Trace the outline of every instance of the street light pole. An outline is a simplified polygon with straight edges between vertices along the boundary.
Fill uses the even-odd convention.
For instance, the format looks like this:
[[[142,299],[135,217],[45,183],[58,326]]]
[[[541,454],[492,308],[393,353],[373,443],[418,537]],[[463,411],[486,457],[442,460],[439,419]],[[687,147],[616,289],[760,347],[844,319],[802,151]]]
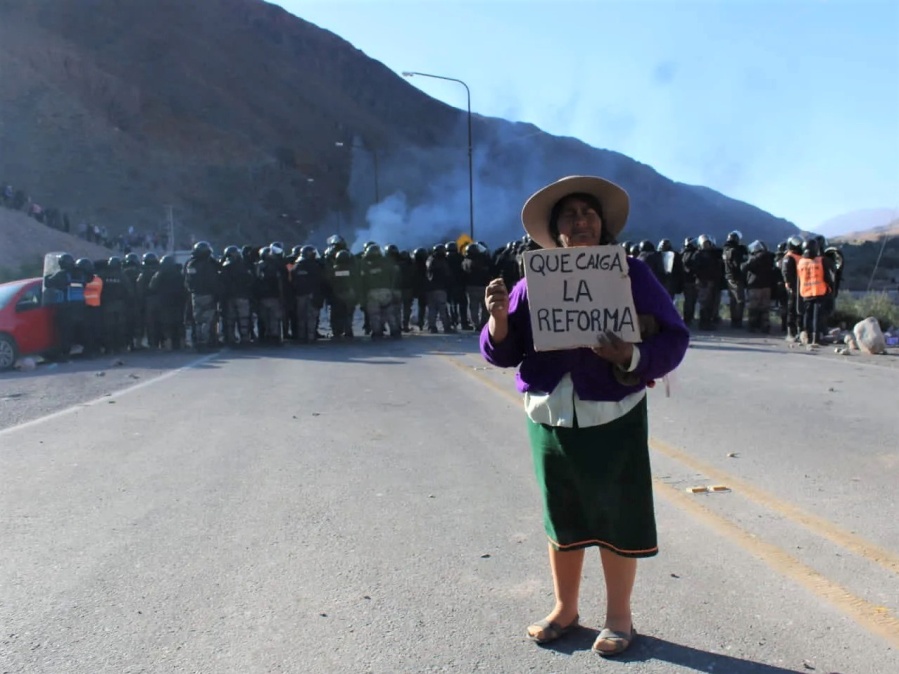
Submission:
[[[467,116],[468,138],[468,159],[469,181],[470,238],[474,241],[474,217],[473,194],[473,159],[472,136],[471,103],[470,90],[467,84],[463,81],[459,79],[443,76],[413,71],[403,71],[402,76],[408,78],[415,76],[419,76],[432,78],[455,82],[461,84],[465,87],[467,95]]]

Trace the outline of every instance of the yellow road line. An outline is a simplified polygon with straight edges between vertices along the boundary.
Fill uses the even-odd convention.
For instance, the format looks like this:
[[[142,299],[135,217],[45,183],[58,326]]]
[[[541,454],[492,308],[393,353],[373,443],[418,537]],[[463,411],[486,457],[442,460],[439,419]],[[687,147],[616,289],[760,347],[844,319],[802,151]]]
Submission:
[[[765,542],[730,520],[715,513],[679,489],[654,477],[654,481],[661,495],[765,562],[776,571],[789,578],[847,613],[864,628],[882,637],[895,648],[899,648],[899,619],[886,607],[878,606],[855,595],[773,544]],[[899,566],[896,556],[816,516],[811,515],[788,503],[691,457],[685,453],[653,439],[649,442],[651,447],[719,481],[729,483],[749,498],[781,513],[790,519],[864,558],[877,563],[894,572]],[[517,395],[452,356],[442,355],[446,361],[510,400],[521,403]]]
[[[899,555],[864,539],[819,516],[810,513],[792,504],[725,471],[719,469],[699,459],[656,438],[650,438],[649,443],[651,448],[687,466],[695,471],[703,474],[715,482],[727,485],[758,504],[776,512],[810,531],[895,574],[899,574]],[[509,398],[519,400],[516,394],[488,379],[457,360],[448,358],[453,364],[476,377],[480,381]]]
[[[681,490],[658,479],[653,479],[659,494],[712,529],[753,554],[779,573],[789,578],[847,613],[862,627],[882,637],[894,648],[899,648],[899,620],[888,608],[871,603],[853,594],[840,585],[828,579],[824,575],[793,557],[777,546],[762,540],[748,532],[732,521],[715,513]]]
[[[705,475],[714,481],[726,484],[749,499],[788,518],[814,533],[895,574],[899,574],[899,556],[856,535],[821,517],[812,514],[772,494],[694,457],[655,438],[650,438],[651,448]]]

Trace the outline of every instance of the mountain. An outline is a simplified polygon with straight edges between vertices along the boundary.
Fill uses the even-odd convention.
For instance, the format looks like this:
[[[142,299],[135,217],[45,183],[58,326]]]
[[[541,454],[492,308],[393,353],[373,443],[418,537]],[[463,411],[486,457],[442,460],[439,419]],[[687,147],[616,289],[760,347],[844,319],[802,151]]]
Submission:
[[[0,0],[0,179],[26,191],[42,206],[62,209],[74,223],[91,221],[117,233],[133,225],[140,231],[159,228],[170,205],[178,222],[177,243],[207,237],[218,247],[229,243],[309,240],[317,243],[338,230],[350,238],[421,246],[469,231],[469,186],[466,113],[436,101],[341,38],[260,0],[78,0]],[[543,133],[532,125],[472,115],[476,238],[495,246],[522,234],[518,218],[523,199],[542,185],[561,176],[582,173],[603,175],[622,184],[632,194],[632,214],[624,239],[681,238],[706,233],[722,238],[731,229],[740,229],[746,237],[778,241],[797,230],[792,223],[708,189],[678,183],[621,154]]]
[[[890,238],[899,237],[899,218],[897,218],[880,226],[876,226],[866,230],[854,231],[832,238],[837,242],[860,243],[871,241],[877,241],[885,237]]]
[[[829,219],[817,227],[814,231],[830,238],[848,238],[852,235],[887,226],[892,222],[899,219],[899,208],[873,208],[853,211]]]

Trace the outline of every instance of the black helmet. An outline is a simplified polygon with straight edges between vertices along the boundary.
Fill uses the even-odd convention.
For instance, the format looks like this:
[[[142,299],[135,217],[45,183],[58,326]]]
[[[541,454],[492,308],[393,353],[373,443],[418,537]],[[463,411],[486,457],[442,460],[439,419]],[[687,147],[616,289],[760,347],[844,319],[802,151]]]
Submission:
[[[783,242],[778,243],[776,249],[777,253],[782,254],[786,252],[787,248],[787,242],[785,241],[781,241]]]
[[[703,234],[698,237],[697,242],[698,247],[703,250],[708,250],[713,248],[714,244],[712,238],[705,234]]]
[[[223,257],[227,260],[235,260],[241,258],[242,256],[241,250],[235,245],[229,245],[224,249],[223,253]]]
[[[347,250],[347,245],[345,239],[338,234],[329,237],[326,242],[329,247],[333,247],[336,251],[343,250]]]
[[[414,259],[417,260],[422,261],[427,259],[428,253],[426,249],[422,247],[419,247],[414,250],[412,254]]]
[[[729,232],[726,239],[726,243],[735,245],[740,243],[742,238],[741,232],[737,230]]]
[[[175,256],[170,254],[166,254],[161,258],[160,263],[160,267],[171,267],[176,265],[176,261]]]
[[[72,271],[75,267],[75,260],[71,254],[67,253],[61,253],[57,259],[57,263],[60,269],[66,271]]]
[[[124,259],[124,267],[134,267],[139,266],[140,262],[139,256],[135,253],[131,252],[126,255]]]
[[[803,256],[813,257],[817,257],[819,253],[819,241],[815,238],[809,238],[803,242],[802,246],[802,250]]]
[[[655,248],[654,244],[648,240],[643,240],[640,244],[640,252],[654,252]]]
[[[116,256],[111,256],[107,261],[107,268],[115,270],[121,269],[122,265],[122,259]]]
[[[213,251],[211,245],[206,241],[200,241],[195,243],[192,250],[192,256],[199,258],[206,258],[211,257]]]
[[[348,263],[352,261],[352,255],[349,251],[345,249],[341,249],[336,252],[335,258],[335,262],[342,263]]]
[[[93,261],[87,258],[79,258],[75,263],[75,267],[80,270],[87,273],[94,274],[94,266]]]
[[[625,241],[620,244],[624,249],[626,254],[628,254],[631,249],[632,245],[633,245],[631,241]]]
[[[382,255],[381,250],[379,246],[375,244],[376,245],[368,245],[365,249],[362,256],[365,259],[371,259],[380,258]]]
[[[698,247],[695,239],[691,237],[685,237],[683,247],[686,250],[694,250]]]
[[[752,254],[761,253],[759,252],[767,251],[767,247],[763,241],[756,240],[749,244],[748,248],[748,252]]]
[[[146,252],[142,257],[142,266],[158,266],[159,262],[159,259],[155,253],[151,252]]]
[[[638,244],[634,243],[628,253],[629,255],[633,257],[637,257],[639,255],[640,251],[640,244]]]
[[[794,235],[789,238],[787,242],[787,246],[790,251],[796,253],[801,253],[803,248],[803,240],[799,235]]]
[[[318,254],[316,248],[312,245],[305,245],[300,247],[299,254],[299,259],[306,260],[315,260]]]
[[[445,246],[448,253],[454,253],[458,252],[458,247],[456,242],[454,241],[448,241]]]
[[[299,259],[303,246],[299,245],[294,245],[291,250],[289,257],[293,258],[294,260]]]
[[[435,256],[442,257],[446,255],[447,251],[445,244],[441,243],[437,243],[439,244],[434,245],[432,250]]]
[[[658,248],[659,251],[664,252],[672,251],[673,249],[671,241],[666,238],[664,238],[659,241]]]
[[[830,246],[824,250],[822,254],[832,259],[836,270],[838,271],[842,269],[844,265],[844,257],[840,249]]]
[[[388,244],[384,246],[383,251],[386,256],[395,258],[399,256],[399,247],[395,244]]]

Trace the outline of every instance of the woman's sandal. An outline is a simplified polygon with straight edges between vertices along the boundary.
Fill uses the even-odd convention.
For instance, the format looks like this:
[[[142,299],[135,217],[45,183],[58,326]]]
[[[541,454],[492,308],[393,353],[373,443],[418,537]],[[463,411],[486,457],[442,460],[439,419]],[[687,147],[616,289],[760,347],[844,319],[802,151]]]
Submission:
[[[594,652],[604,657],[619,655],[628,649],[637,635],[636,629],[632,626],[630,633],[615,631],[605,627],[599,634],[594,642],[592,649]],[[614,646],[610,649],[603,649],[597,648],[597,644],[601,641],[606,641]]]
[[[545,619],[531,624],[528,628],[528,638],[539,644],[545,644],[557,640],[579,626],[579,616],[575,616],[572,622],[565,626],[561,626],[557,623]],[[535,636],[530,633],[533,627],[539,628],[541,636]]]

